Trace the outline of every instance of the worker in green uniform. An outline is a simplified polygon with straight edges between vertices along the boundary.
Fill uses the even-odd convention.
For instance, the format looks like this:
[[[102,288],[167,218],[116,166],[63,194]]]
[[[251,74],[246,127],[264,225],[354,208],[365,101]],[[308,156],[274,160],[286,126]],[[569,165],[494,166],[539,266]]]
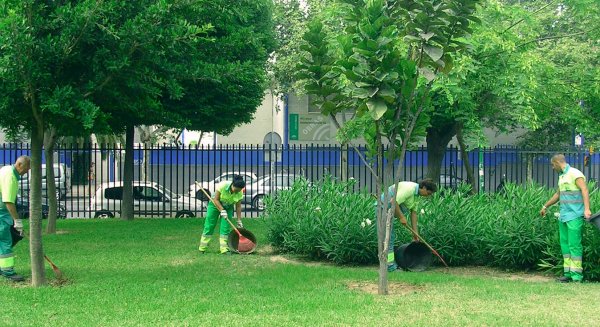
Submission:
[[[540,214],[546,216],[546,208],[560,201],[559,220],[559,235],[561,251],[563,255],[563,276],[557,280],[562,283],[573,282],[581,282],[583,279],[583,273],[582,256],[583,252],[582,239],[582,230],[584,223],[584,219],[590,219],[591,215],[589,193],[583,173],[575,168],[571,167],[565,160],[565,156],[561,154],[557,154],[552,157],[551,162],[553,169],[559,173],[558,190],[542,207]]]
[[[237,224],[240,228],[244,227],[241,221],[241,201],[244,197],[243,190],[246,187],[244,178],[239,175],[235,175],[232,181],[225,181],[217,184],[214,198],[214,201],[224,209],[220,211],[210,200],[207,209],[207,214],[203,231],[199,248],[200,253],[204,254],[207,249],[219,216],[221,217],[220,231],[220,254],[231,254],[228,245],[228,236],[231,231],[231,227],[225,219],[232,218],[235,206],[237,217]]]
[[[410,213],[410,217],[412,229],[416,234],[413,234],[413,241],[419,241],[418,234],[418,228],[417,203],[420,197],[428,197],[437,191],[437,185],[430,179],[425,179],[417,183],[406,181],[397,184],[396,202],[394,208],[394,215],[404,225],[408,224],[405,214]],[[389,272],[396,271],[398,267],[395,261],[394,248],[394,220],[392,218],[387,259]],[[390,198],[392,198],[395,192],[395,185],[388,187]],[[394,200],[391,199],[389,209]]]
[[[12,248],[13,241],[11,236],[10,229],[16,222],[20,222],[16,207],[16,200],[19,184],[18,182],[22,176],[28,172],[30,168],[30,158],[26,156],[22,156],[16,159],[15,165],[5,166],[0,169],[0,194],[2,201],[0,204],[0,274],[4,277],[14,282],[24,281],[23,276],[17,274],[14,269],[15,260]]]

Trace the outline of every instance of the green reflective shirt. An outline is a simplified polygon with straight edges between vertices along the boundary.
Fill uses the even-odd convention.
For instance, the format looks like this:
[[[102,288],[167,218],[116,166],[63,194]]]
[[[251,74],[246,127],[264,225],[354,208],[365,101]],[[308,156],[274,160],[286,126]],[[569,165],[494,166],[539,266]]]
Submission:
[[[231,191],[231,187],[232,181],[224,181],[217,184],[216,189],[220,194],[220,201],[223,206],[230,206],[242,200],[244,196],[243,192],[233,193]]]
[[[5,203],[11,203],[15,204],[18,191],[18,183],[20,176],[17,171],[15,167],[11,165],[12,166],[5,166],[0,169],[0,195],[2,199],[0,206],[0,220],[1,220],[11,225],[13,224],[13,220],[7,208]]]
[[[583,216],[584,212],[583,194],[577,185],[575,180],[582,178],[585,183],[585,177],[582,172],[575,168],[566,165],[565,169],[563,171],[559,176],[558,186],[559,184],[560,206],[560,222],[567,222]]]
[[[419,184],[412,182],[400,182],[397,184],[398,190],[396,197],[396,202],[400,205],[404,205],[407,209],[412,210],[416,210],[417,201],[419,188]],[[393,185],[390,190],[393,192]]]

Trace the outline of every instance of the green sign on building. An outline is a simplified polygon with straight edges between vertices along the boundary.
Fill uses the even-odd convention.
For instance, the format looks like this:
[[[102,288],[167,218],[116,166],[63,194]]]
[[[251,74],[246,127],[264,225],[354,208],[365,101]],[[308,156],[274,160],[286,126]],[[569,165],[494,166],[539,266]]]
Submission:
[[[289,139],[292,140],[299,140],[299,115],[297,114],[289,114]]]

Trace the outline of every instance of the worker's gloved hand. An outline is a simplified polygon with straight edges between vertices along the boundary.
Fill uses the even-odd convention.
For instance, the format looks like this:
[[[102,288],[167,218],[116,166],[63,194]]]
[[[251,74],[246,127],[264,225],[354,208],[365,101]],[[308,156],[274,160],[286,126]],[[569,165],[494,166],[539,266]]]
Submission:
[[[220,212],[220,216],[223,218],[227,218],[228,217],[227,212],[226,210],[221,210]]]
[[[23,234],[23,223],[21,219],[16,219],[14,222],[14,227],[22,236]]]
[[[238,228],[243,228],[244,227],[242,222],[240,221],[242,220],[238,220],[237,225]]]

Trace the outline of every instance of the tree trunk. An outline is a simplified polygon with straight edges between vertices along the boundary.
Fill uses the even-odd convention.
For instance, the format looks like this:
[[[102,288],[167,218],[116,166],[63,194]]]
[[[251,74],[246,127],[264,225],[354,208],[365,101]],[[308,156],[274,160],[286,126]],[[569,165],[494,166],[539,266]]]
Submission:
[[[134,130],[135,130],[133,125],[126,126],[125,158],[123,172],[123,190],[122,194],[121,217],[124,220],[133,220],[133,179],[134,169],[133,154],[134,150],[133,148]]]
[[[533,181],[533,167],[534,155],[532,154],[527,154],[526,157],[527,162],[526,167],[527,170],[526,174],[527,182],[528,185],[532,183]]]
[[[447,147],[449,143],[456,134],[457,124],[454,120],[449,121],[443,120],[431,120],[432,126],[428,128],[426,137],[428,161],[427,172],[426,176],[437,182],[440,180],[441,168],[442,162],[444,158]]]
[[[32,278],[32,284],[35,288],[46,284],[46,280],[43,254],[42,235],[42,207],[41,200],[42,196],[41,191],[41,171],[42,149],[44,138],[44,130],[42,121],[32,124],[31,147],[30,207],[30,250]]]
[[[344,182],[348,180],[348,144],[346,143],[342,143],[340,149],[340,180]]]
[[[387,259],[387,246],[386,241],[389,241],[390,230],[389,225],[389,220],[385,211],[385,206],[378,198],[377,202],[377,227],[378,247],[379,269],[379,273],[378,294],[383,295],[388,295],[388,282]],[[384,184],[384,177],[381,172],[383,167],[384,157],[380,133],[377,131],[376,135],[377,157],[377,177],[376,194],[379,199],[379,194],[383,193],[387,194],[387,192],[383,192]]]
[[[474,176],[471,164],[470,163],[466,149],[466,145],[464,141],[463,128],[462,125],[457,128],[457,139],[459,144],[461,155],[462,161],[467,173],[467,181],[471,186],[471,194],[476,194],[476,188]]]
[[[49,234],[55,234],[56,232],[57,211],[58,201],[56,195],[57,194],[56,189],[54,169],[53,170],[54,162],[54,153],[56,137],[56,130],[53,128],[49,128],[44,135],[44,148],[46,160],[46,195],[48,199],[48,203],[49,209],[47,221],[47,227],[46,232]]]

